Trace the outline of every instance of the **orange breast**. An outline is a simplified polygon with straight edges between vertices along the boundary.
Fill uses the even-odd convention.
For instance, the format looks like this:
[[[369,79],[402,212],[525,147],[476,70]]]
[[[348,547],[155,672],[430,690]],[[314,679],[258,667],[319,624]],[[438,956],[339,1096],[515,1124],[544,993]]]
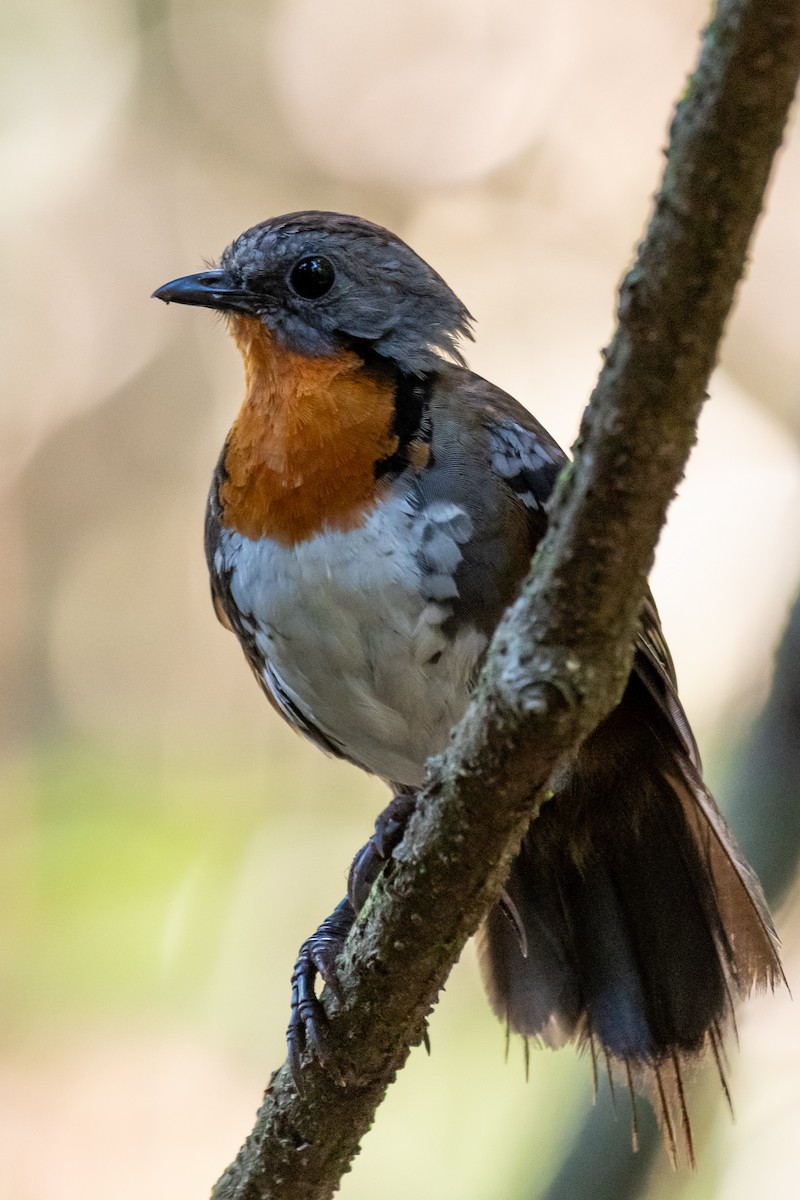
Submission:
[[[305,540],[326,527],[340,530],[359,526],[376,502],[380,491],[375,479],[375,462],[394,453],[398,439],[391,434],[394,400],[392,385],[367,374],[358,355],[345,350],[330,358],[311,358],[279,347],[263,324],[255,318],[237,317],[231,319],[232,333],[245,361],[246,397],[228,438],[225,460],[227,476],[220,488],[223,524],[253,539],[267,537],[289,545]]]

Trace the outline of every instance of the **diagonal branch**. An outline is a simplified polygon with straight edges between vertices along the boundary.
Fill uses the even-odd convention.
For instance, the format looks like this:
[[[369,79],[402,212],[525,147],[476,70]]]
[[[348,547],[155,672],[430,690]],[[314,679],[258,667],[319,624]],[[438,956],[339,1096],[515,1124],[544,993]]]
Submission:
[[[563,474],[554,499],[550,527],[518,599],[498,628],[474,699],[446,754],[434,763],[419,808],[394,858],[390,878],[379,878],[339,961],[344,1002],[324,996],[337,1053],[354,1082],[340,1088],[315,1062],[308,1066],[304,1096],[297,1095],[285,1064],[271,1079],[254,1130],[214,1190],[214,1200],[322,1200],[334,1193],[396,1072],[423,1035],[424,1022],[455,960],[502,888],[512,858],[554,772],[619,700],[630,666],[632,641],[659,530],[696,435],[696,423],[800,70],[800,7],[795,0],[722,0],[705,35],[700,62],[675,115],[664,178],[648,233],[620,292],[618,327],[583,422],[574,465]]]

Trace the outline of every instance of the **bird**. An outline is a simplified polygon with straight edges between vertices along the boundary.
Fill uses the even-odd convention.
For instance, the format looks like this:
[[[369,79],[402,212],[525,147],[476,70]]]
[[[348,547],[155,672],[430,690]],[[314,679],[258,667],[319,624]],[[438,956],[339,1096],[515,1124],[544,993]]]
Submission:
[[[206,510],[205,543],[214,608],[221,623],[235,634],[265,696],[288,723],[323,749],[386,781],[393,798],[352,868],[347,897],[302,947],[293,976],[289,1047],[293,1073],[299,1082],[305,1052],[326,1056],[315,977],[336,986],[333,961],[376,874],[400,839],[431,756],[442,751],[468,704],[495,627],[516,595],[548,523],[548,501],[568,457],[533,415],[510,395],[468,370],[461,347],[472,335],[473,317],[440,275],[397,236],[364,218],[334,212],[302,211],[271,218],[237,236],[214,267],[172,280],[152,294],[162,301],[205,307],[223,315],[244,362],[245,396],[214,469]],[[553,795],[526,832],[499,903],[488,913],[477,935],[482,975],[492,1008],[508,1029],[552,1047],[574,1041],[598,1061],[630,1088],[635,1135],[635,1088],[652,1097],[670,1157],[694,1154],[684,1079],[702,1058],[713,1060],[728,1100],[723,1041],[737,998],[782,980],[778,939],[759,883],[705,784],[697,745],[678,695],[675,668],[649,590],[639,618],[632,670],[621,700],[551,784]]]

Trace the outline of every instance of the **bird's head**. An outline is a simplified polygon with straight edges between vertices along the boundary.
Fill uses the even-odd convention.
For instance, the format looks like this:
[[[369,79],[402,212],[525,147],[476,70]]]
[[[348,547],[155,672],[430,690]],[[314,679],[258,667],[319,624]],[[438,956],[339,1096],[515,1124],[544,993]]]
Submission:
[[[345,348],[371,350],[407,374],[422,374],[438,366],[443,354],[460,362],[458,339],[471,336],[469,312],[441,277],[400,239],[378,225],[356,217],[336,213],[309,211],[272,218],[244,232],[224,251],[218,267],[171,281],[153,293],[160,300],[212,308],[227,314],[254,317],[265,325],[275,340],[286,349],[311,356],[329,357]]]

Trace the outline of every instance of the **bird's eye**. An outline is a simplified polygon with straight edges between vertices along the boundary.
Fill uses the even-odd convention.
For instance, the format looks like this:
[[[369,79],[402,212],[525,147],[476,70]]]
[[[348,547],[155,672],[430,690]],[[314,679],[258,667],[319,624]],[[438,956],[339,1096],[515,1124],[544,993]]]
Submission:
[[[297,295],[304,299],[315,300],[326,294],[332,288],[335,278],[334,267],[327,258],[319,256],[311,256],[300,259],[294,266],[289,276],[290,285]]]

